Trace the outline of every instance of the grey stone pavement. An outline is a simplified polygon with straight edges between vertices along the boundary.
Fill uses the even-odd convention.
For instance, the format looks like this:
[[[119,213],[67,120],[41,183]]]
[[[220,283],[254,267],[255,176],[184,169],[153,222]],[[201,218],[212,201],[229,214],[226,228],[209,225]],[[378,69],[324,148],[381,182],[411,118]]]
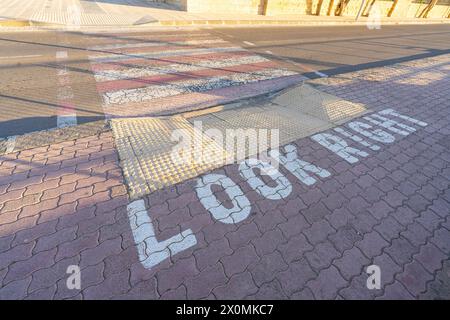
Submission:
[[[450,299],[450,90],[450,54],[435,57],[311,81],[318,89],[350,101],[367,105],[373,112],[352,121],[361,136],[372,137],[366,145],[340,135],[348,146],[333,151],[317,137],[307,137],[291,143],[299,158],[328,171],[328,176],[311,175],[315,182],[307,185],[281,166],[279,170],[285,179],[284,187],[267,181],[265,190],[276,190],[269,198],[251,188],[250,182],[241,176],[238,164],[232,164],[143,197],[147,215],[140,215],[141,222],[134,220],[111,132],[0,156],[0,299],[316,299]],[[210,174],[223,175],[238,186],[248,201],[246,216],[237,223],[226,224],[213,218],[214,207],[206,208],[196,186]],[[212,191],[222,210],[232,210],[237,198],[229,199],[230,189],[214,186]],[[181,239],[141,263],[139,255],[153,249],[142,245],[159,244],[181,234]],[[368,277],[366,267],[377,264],[381,271],[381,288],[369,290],[366,285]],[[66,284],[70,264],[81,268],[81,289],[68,289]],[[135,241],[140,235],[133,224],[150,226],[155,235],[137,247]],[[337,131],[329,129],[318,137],[337,136]],[[338,127],[346,132],[353,132],[347,123]]]

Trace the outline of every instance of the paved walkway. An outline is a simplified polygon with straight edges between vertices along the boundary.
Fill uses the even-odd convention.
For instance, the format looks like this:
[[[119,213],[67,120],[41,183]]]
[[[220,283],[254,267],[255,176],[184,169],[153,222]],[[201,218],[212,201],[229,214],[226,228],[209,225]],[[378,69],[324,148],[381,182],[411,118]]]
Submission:
[[[272,182],[263,181],[256,189],[254,183],[262,180],[242,172],[242,164],[232,164],[149,194],[133,202],[129,200],[112,133],[106,133],[5,155],[0,157],[0,299],[72,298],[77,299],[139,298],[154,299],[250,298],[379,299],[450,299],[450,209],[449,80],[450,55],[441,56],[313,81],[318,89],[346,100],[367,106],[372,112],[320,134],[295,140],[287,147],[291,154]],[[368,290],[366,267],[375,264],[381,268],[381,289]],[[67,268],[72,265],[81,267],[81,289],[67,289]],[[322,169],[313,173],[305,165],[295,172],[295,156]],[[234,221],[219,219],[224,212],[229,212]],[[222,186],[212,186],[208,181],[222,182]],[[312,180],[305,180],[303,168]]]
[[[303,15],[290,15],[266,16],[247,14],[219,14],[207,12],[203,13],[195,13],[180,11],[175,7],[165,4],[142,0],[125,0],[93,1],[71,0],[29,0],[25,2],[18,0],[0,0],[0,19],[7,20],[22,20],[48,24],[75,26],[128,26],[148,24],[172,25],[237,24],[294,24],[317,25],[355,24],[355,19],[351,17],[338,17]],[[448,19],[381,18],[381,24],[435,23],[448,23]],[[358,23],[365,24],[368,19],[363,17]],[[13,22],[10,26],[17,26]]]

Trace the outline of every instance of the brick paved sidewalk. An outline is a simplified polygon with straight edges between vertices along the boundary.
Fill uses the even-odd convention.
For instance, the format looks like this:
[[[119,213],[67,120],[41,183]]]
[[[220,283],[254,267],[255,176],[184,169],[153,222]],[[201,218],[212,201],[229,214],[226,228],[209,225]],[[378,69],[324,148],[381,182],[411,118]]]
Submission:
[[[315,182],[307,186],[282,166],[280,170],[290,188],[268,183],[269,190],[276,189],[270,200],[254,190],[240,174],[239,165],[229,165],[208,173],[224,175],[239,186],[251,205],[248,216],[237,224],[225,224],[216,220],[205,207],[195,188],[201,180],[195,178],[167,189],[151,193],[143,199],[151,221],[133,221],[133,211],[127,211],[129,203],[112,134],[108,133],[0,156],[0,299],[110,299],[185,299],[222,298],[313,299],[450,299],[450,143],[450,77],[450,55],[312,81],[319,89],[351,101],[364,104],[376,112],[393,109],[386,117],[408,127],[379,127],[371,148],[345,138],[349,147],[361,151],[352,155],[356,160],[334,153],[310,137],[292,142],[299,158],[329,171],[327,178],[314,175]],[[134,224],[152,226],[159,242],[191,229],[196,242],[182,248],[187,236],[169,246],[169,252],[162,250],[150,269],[145,268],[138,253],[151,252],[141,244],[137,251],[135,241],[139,228],[130,228]],[[375,264],[381,267],[381,289],[367,290],[365,267]],[[66,268],[77,264],[81,269],[81,290],[68,290]],[[217,187],[213,192],[222,207],[230,209],[237,201],[227,196],[227,189]],[[411,118],[391,117],[396,112]],[[368,125],[367,117],[355,120]],[[323,133],[337,134],[332,128]],[[349,131],[348,125],[341,125],[341,129]]]

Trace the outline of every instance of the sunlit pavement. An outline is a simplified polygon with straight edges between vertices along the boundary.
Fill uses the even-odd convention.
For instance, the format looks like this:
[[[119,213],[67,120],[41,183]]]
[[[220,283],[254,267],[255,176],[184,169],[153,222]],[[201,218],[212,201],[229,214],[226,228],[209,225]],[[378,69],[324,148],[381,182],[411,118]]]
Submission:
[[[134,30],[88,30],[72,28],[64,31],[41,30],[29,32],[0,30],[0,154],[4,149],[1,139],[26,133],[88,123],[114,117],[168,114],[216,105],[283,88],[306,78],[339,74],[450,53],[448,46],[448,25],[408,25],[403,26],[384,26],[379,30],[368,30],[365,26],[317,27],[293,27],[277,26],[253,28],[249,27],[167,28],[150,28]]]
[[[78,30],[62,32],[1,33],[0,40],[2,45],[0,69],[4,71],[0,76],[0,119],[1,123],[0,138],[4,138],[45,129],[50,130],[117,117],[129,117],[147,115],[165,115],[212,106],[266,93],[284,88],[306,78],[272,60],[247,50],[210,32],[199,30],[184,30],[182,35],[178,30],[169,29],[164,31],[104,33],[84,33]]]
[[[316,171],[288,170],[293,167],[281,164],[274,181],[266,181],[244,172],[242,163],[229,165],[209,171],[175,185],[152,192],[137,199],[129,200],[114,137],[111,132],[5,155],[0,157],[0,298],[106,299],[111,298],[162,299],[184,298],[333,299],[429,299],[450,297],[450,224],[449,111],[450,103],[449,54],[312,81],[315,88],[348,101],[366,106],[370,112],[339,126],[291,142],[283,149],[320,169]],[[379,265],[381,273],[381,289],[368,289],[366,266]],[[69,289],[67,269],[71,264],[81,268],[81,289]],[[354,141],[355,134],[368,140]],[[232,219],[223,219],[226,212]]]

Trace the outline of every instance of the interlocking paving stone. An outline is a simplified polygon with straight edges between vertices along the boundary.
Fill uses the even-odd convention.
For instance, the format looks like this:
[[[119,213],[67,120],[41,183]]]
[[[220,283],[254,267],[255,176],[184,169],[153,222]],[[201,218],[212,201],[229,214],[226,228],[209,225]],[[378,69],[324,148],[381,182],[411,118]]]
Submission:
[[[236,163],[210,170],[200,175],[219,174],[229,177],[249,200],[251,208],[247,217],[237,224],[225,224],[215,219],[200,201],[196,189],[199,177],[195,176],[166,188],[159,189],[143,196],[147,216],[152,218],[155,238],[159,243],[191,228],[198,244],[180,252],[173,251],[166,259],[148,269],[141,265],[126,207],[132,202],[124,191],[126,178],[119,164],[120,147],[110,131],[72,140],[0,155],[0,299],[65,299],[201,299],[205,298],[274,299],[450,299],[449,227],[450,199],[449,186],[450,172],[446,139],[449,134],[449,77],[419,77],[424,70],[440,73],[440,64],[448,65],[450,56],[446,55],[312,81],[315,89],[351,102],[352,106],[367,106],[371,111],[351,120],[365,122],[364,118],[390,108],[395,112],[429,123],[425,127],[397,117],[384,116],[412,127],[416,130],[407,136],[392,132],[396,141],[389,143],[366,139],[380,146],[380,150],[374,150],[346,137],[347,146],[368,152],[353,164],[306,136],[291,143],[297,148],[298,158],[329,170],[331,176],[317,178],[313,185],[306,185],[282,165],[280,171],[292,185],[292,190],[284,199],[272,200],[253,190],[242,176]],[[81,265],[81,290],[69,290],[66,285],[68,265]],[[381,289],[368,290],[366,267],[377,264],[381,271]],[[211,189],[230,208],[234,194],[226,201],[226,188]],[[153,151],[170,143],[160,142],[148,139]],[[351,132],[347,124],[337,120],[342,129]],[[39,198],[54,189],[53,195],[45,200]],[[255,115],[264,111],[252,109],[247,113]],[[64,186],[75,184],[75,190],[66,190]],[[189,127],[194,116],[183,120]],[[336,134],[332,128],[321,133]],[[136,146],[144,146],[137,139]]]

